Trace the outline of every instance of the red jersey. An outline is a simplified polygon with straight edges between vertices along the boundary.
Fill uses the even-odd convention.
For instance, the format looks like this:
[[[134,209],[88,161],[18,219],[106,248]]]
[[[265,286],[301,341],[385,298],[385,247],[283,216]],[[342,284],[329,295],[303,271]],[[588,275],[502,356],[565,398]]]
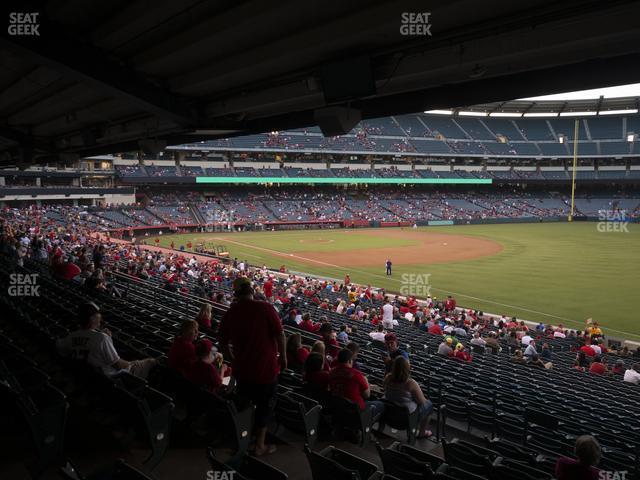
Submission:
[[[195,352],[195,347],[192,341],[188,340],[183,337],[176,337],[172,345],[168,354],[168,363],[169,367],[186,376],[197,359]]]
[[[263,284],[264,292],[265,296],[268,298],[272,297],[273,293],[273,282],[272,284],[271,280],[268,280]]]
[[[433,323],[435,324],[428,328],[428,333],[436,335],[441,335],[444,333],[443,332],[439,324],[437,323]]]
[[[222,384],[222,380],[218,371],[212,364],[209,364],[202,361],[198,360],[192,366],[187,373],[186,376],[191,382],[204,387],[209,391],[214,391]]]
[[[233,365],[235,376],[239,383],[262,384],[269,384],[274,383],[279,372],[277,339],[283,332],[282,324],[275,310],[269,303],[255,300],[244,300],[233,303],[222,319],[220,330],[220,337],[222,344],[231,344],[234,358]]]
[[[329,388],[332,394],[345,398],[357,404],[361,410],[365,408],[364,398],[362,397],[362,393],[369,388],[367,380],[361,372],[343,364],[341,364],[331,370],[329,374]]]
[[[589,370],[590,373],[599,374],[597,375],[602,375],[606,372],[606,368],[604,364],[599,362],[593,362],[590,367]]]

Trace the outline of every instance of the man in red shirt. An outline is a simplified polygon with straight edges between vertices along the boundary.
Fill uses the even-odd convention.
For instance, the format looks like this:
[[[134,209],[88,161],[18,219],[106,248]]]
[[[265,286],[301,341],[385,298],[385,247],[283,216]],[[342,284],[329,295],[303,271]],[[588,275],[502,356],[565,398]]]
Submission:
[[[599,375],[603,375],[607,372],[607,368],[606,364],[603,363],[602,358],[603,357],[597,356],[596,356],[590,366],[589,371],[591,373]]]
[[[368,408],[372,408],[374,418],[384,410],[384,402],[377,400],[371,401],[367,400],[370,396],[370,389],[369,384],[365,376],[359,371],[353,368],[353,354],[350,350],[345,348],[340,351],[338,355],[338,365],[332,369],[329,375],[329,389],[332,394],[346,399],[357,404],[361,410]]]
[[[263,285],[264,293],[264,294],[267,299],[268,300],[272,300],[271,299],[273,295],[273,283],[271,279],[271,277],[269,277]]]
[[[590,357],[594,357],[596,356],[596,352],[595,351],[591,346],[592,345],[585,345],[580,348],[580,351],[584,352],[586,356]]]
[[[305,313],[302,317],[302,321],[299,326],[299,327],[307,331],[315,333],[319,331],[321,327],[321,323],[316,323],[312,321],[309,313]]]
[[[443,335],[443,333],[442,329],[437,321],[434,320],[434,321],[433,325],[429,327],[428,332],[428,333],[436,335]]]
[[[273,306],[266,302],[254,300],[251,282],[245,277],[238,277],[233,284],[235,299],[222,320],[220,330],[220,340],[225,349],[225,353],[232,363],[239,394],[253,402],[256,407],[255,418],[256,442],[255,454],[258,456],[275,452],[275,446],[265,444],[268,421],[272,413],[275,401],[278,373],[287,367],[285,344],[285,338],[281,322]]]

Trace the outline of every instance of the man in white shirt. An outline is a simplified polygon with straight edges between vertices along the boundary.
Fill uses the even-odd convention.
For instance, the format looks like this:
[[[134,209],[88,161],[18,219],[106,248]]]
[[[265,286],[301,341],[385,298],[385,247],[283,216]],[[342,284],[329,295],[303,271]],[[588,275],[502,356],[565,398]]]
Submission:
[[[377,341],[384,342],[386,333],[385,334],[384,328],[382,324],[379,324],[376,330],[369,333],[369,335],[372,339]]]
[[[527,360],[528,361],[532,361],[531,360],[534,355],[538,355],[538,353],[535,347],[535,341],[531,340],[530,341],[524,352],[524,355]]]
[[[122,371],[127,371],[142,378],[147,378],[150,369],[156,364],[155,360],[150,358],[129,362],[120,358],[113,344],[111,333],[108,329],[100,330],[102,319],[99,307],[93,302],[81,305],[79,311],[80,329],[57,341],[57,349],[62,356],[70,356],[74,359],[87,362],[91,366],[98,368],[107,376],[113,376]]]
[[[631,368],[625,371],[624,377],[623,381],[637,385],[640,385],[640,363],[635,363]]]
[[[527,347],[530,343],[532,339],[532,337],[527,333],[522,337],[521,342],[521,343],[523,347]]]
[[[387,329],[392,330],[394,325],[393,318],[394,307],[390,303],[388,299],[386,299],[384,304],[382,308],[382,325]]]
[[[471,345],[475,345],[480,347],[484,347],[486,346],[486,342],[480,335],[480,333],[475,333],[473,338],[471,339],[470,343]]]
[[[602,355],[602,350],[598,343],[597,342],[593,342],[591,346],[592,348],[595,352],[596,356],[601,355]]]

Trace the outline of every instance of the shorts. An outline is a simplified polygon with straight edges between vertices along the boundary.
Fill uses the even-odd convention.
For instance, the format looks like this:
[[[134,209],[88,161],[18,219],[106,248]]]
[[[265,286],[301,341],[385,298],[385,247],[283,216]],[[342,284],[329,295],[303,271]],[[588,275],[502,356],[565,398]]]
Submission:
[[[275,406],[277,387],[277,381],[270,384],[248,384],[238,383],[237,388],[238,395],[249,401],[255,405],[255,428],[262,428],[266,427],[273,414]]]

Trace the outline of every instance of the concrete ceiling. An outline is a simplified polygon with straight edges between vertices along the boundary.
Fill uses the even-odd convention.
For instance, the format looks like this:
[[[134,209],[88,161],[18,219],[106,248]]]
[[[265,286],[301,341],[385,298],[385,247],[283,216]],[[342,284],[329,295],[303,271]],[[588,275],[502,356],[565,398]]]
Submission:
[[[640,2],[634,1],[451,0],[446,2],[357,0],[338,2],[307,0],[214,1],[194,0],[55,0],[4,6],[9,12],[38,12],[38,36],[14,36],[3,26],[0,42],[0,163],[27,163],[138,149],[141,141],[148,146],[183,143],[213,138],[314,125],[314,110],[326,106],[321,73],[328,63],[362,57],[369,59],[377,91],[364,98],[354,97],[348,102],[366,118],[503,101],[530,96],[636,82],[640,81]],[[429,12],[430,35],[401,35],[402,13]]]

